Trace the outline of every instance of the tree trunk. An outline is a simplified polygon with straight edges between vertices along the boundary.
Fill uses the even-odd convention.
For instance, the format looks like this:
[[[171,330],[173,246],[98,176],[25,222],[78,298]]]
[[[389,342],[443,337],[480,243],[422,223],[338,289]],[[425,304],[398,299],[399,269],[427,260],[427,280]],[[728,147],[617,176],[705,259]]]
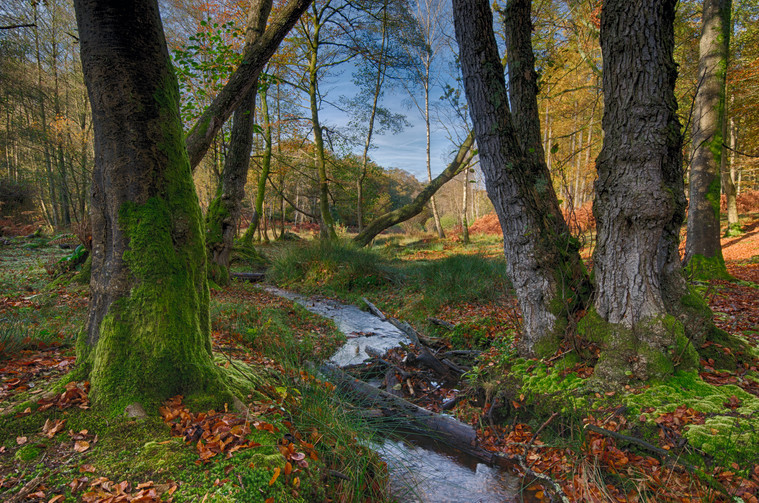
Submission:
[[[542,159],[538,111],[536,99],[537,87],[531,47],[531,2],[527,0],[508,1],[506,16],[510,77],[514,112],[510,111],[503,70],[492,28],[492,13],[487,0],[454,0],[453,7],[456,35],[458,41],[466,94],[473,123],[488,194],[493,204],[504,234],[504,249],[509,275],[515,289],[524,320],[524,333],[520,340],[520,352],[524,355],[546,355],[554,352],[575,310],[583,304],[588,294],[587,279],[578,251],[578,243],[570,235],[561,214],[546,164]]]
[[[469,245],[470,241],[468,223],[467,217],[468,203],[469,166],[468,163],[464,169],[463,191],[462,198],[462,211],[461,215],[462,235],[462,242]]]
[[[234,114],[229,151],[225,157],[220,190],[216,198],[210,203],[206,218],[206,244],[209,260],[209,275],[219,285],[229,284],[229,272],[230,258],[241,210],[240,206],[244,195],[255,128],[255,103],[258,90],[258,78]],[[265,28],[272,4],[271,0],[259,0],[251,4],[247,24],[245,53],[261,36]]]
[[[319,40],[321,24],[314,8],[314,31],[310,49],[309,72],[309,92],[311,116],[314,138],[314,158],[319,184],[320,233],[321,239],[337,239],[334,223],[330,210],[328,183],[326,168],[326,159],[322,129],[319,118],[318,93],[318,79],[317,81]]]
[[[93,257],[88,328],[78,352],[78,361],[91,367],[91,398],[95,404],[108,407],[113,415],[123,413],[123,406],[137,401],[149,408],[176,394],[212,396],[217,403],[231,398],[211,357],[208,290],[202,218],[185,146],[179,110],[179,92],[166,45],[156,0],[79,0],[75,2],[84,76],[92,108],[95,137],[95,163],[92,188]]]
[[[243,237],[243,242],[250,246],[253,236],[260,224],[266,190],[266,184],[270,171],[272,152],[272,145],[271,124],[268,109],[267,89],[265,88],[260,91],[261,99],[261,107],[262,119],[264,123],[264,148],[261,165],[261,172],[258,179],[257,188],[253,208],[253,212],[250,224]]]
[[[652,1],[605,0],[601,20],[601,43],[603,56],[604,144],[597,161],[598,176],[594,209],[598,232],[594,261],[596,287],[594,309],[580,323],[580,333],[601,345],[602,353],[594,375],[602,382],[623,382],[629,378],[647,379],[664,377],[672,373],[676,364],[686,369],[699,363],[695,351],[684,335],[682,322],[670,314],[681,315],[680,302],[686,291],[677,254],[680,226],[683,220],[685,203],[682,183],[681,152],[682,138],[676,113],[677,105],[674,92],[677,70],[673,59],[675,0]]]
[[[381,232],[392,226],[410,219],[422,212],[425,206],[435,192],[447,182],[457,175],[463,168],[469,164],[473,156],[474,144],[474,132],[470,133],[460,147],[454,159],[443,172],[430,182],[409,204],[380,216],[365,227],[363,231],[354,237],[353,241],[360,246],[366,246]]]
[[[729,158],[729,167],[727,166],[728,158],[723,148],[721,163],[722,185],[726,198],[727,220],[727,227],[725,236],[730,237],[742,234],[737,205],[737,192],[735,182],[735,157],[734,153],[736,145],[735,136],[736,133],[734,119],[731,114],[730,120],[723,123],[725,130],[723,137],[727,138],[729,133],[730,148],[731,152]],[[731,107],[733,102],[731,99]]]
[[[686,253],[685,260],[687,269],[692,276],[703,279],[729,277],[723,259],[720,240],[720,170],[723,147],[723,123],[725,119],[725,98],[726,76],[730,29],[731,0],[704,0],[702,16],[702,30],[699,53],[699,77],[694,106],[693,139],[693,155],[690,167],[689,207],[688,211]]]

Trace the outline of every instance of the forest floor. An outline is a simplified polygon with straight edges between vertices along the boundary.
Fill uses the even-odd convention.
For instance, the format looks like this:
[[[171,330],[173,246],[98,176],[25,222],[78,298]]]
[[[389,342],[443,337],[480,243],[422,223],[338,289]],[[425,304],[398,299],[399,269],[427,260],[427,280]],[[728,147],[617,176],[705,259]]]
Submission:
[[[186,410],[178,397],[166,403],[159,419],[106,418],[88,406],[88,383],[62,380],[75,365],[74,342],[86,319],[88,288],[74,281],[51,283],[50,271],[72,251],[58,245],[75,244],[69,236],[51,238],[7,239],[0,246],[0,495],[3,501],[263,501],[382,501],[386,475],[382,462],[359,441],[375,434],[351,407],[335,400],[330,386],[305,371],[306,362],[328,357],[344,339],[331,324],[296,305],[240,282],[212,291],[212,333],[218,364],[257,384],[247,399],[248,412]],[[531,477],[548,474],[572,501],[759,501],[759,431],[759,382],[756,361],[725,372],[705,358],[698,375],[681,373],[670,383],[615,392],[591,392],[583,387],[593,368],[580,360],[560,367],[558,358],[539,362],[515,358],[513,343],[520,324],[519,313],[505,273],[500,237],[483,234],[465,246],[455,237],[445,240],[391,236],[378,238],[372,251],[277,242],[260,248],[273,262],[270,277],[281,286],[362,305],[365,296],[388,314],[412,324],[434,352],[461,351],[452,361],[466,371],[465,378],[445,381],[414,359],[420,348],[406,347],[384,356],[411,376],[395,389],[409,399],[436,412],[455,403],[454,414],[478,428],[479,444],[514,460],[514,471],[526,475],[521,499],[545,501],[553,495]],[[726,263],[736,281],[715,281],[695,285],[712,307],[716,325],[759,345],[759,213],[744,216],[745,235],[722,241]],[[431,319],[449,322],[454,328],[444,328]],[[356,372],[371,372],[377,361]],[[508,375],[523,381],[515,387]],[[534,396],[548,397],[541,406]]]

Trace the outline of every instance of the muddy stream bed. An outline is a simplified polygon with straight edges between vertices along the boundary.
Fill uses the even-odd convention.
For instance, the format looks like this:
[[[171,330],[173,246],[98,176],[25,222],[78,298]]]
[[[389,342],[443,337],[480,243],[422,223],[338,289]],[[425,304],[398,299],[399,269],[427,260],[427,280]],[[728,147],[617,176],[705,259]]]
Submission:
[[[385,439],[382,444],[372,446],[388,465],[392,495],[401,503],[497,503],[517,501],[521,481],[506,470],[496,466],[491,466],[466,453],[439,442],[432,441],[428,437],[409,434],[400,439]],[[347,341],[331,358],[329,363],[339,368],[359,364],[369,359],[365,350],[369,347],[382,353],[403,343],[410,343],[406,334],[390,323],[352,305],[343,304],[333,300],[312,299],[270,286],[263,288],[270,293],[292,300],[313,313],[333,320],[339,330],[347,336]]]

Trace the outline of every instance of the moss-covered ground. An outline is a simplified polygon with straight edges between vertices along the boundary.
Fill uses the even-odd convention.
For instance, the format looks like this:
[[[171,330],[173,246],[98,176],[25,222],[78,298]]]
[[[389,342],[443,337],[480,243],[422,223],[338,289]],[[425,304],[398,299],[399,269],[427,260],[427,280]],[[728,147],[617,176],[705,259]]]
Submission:
[[[611,390],[593,376],[599,348],[577,337],[567,337],[558,353],[542,360],[520,359],[514,350],[521,319],[506,273],[500,237],[475,235],[471,245],[428,237],[380,236],[371,249],[291,240],[256,246],[255,269],[268,262],[270,282],[309,295],[326,296],[361,305],[364,296],[387,314],[413,324],[429,347],[465,372],[441,379],[414,359],[412,348],[399,349],[384,357],[411,374],[393,390],[431,410],[447,409],[478,428],[479,444],[556,479],[570,501],[752,501],[758,497],[759,379],[755,349],[759,343],[758,253],[759,218],[745,223],[747,233],[726,242],[725,257],[733,281],[694,282],[691,286],[709,302],[719,329],[700,349],[697,369],[680,369],[664,381],[642,384],[633,379],[624,387]],[[170,420],[107,417],[87,405],[86,385],[75,372],[73,342],[85,321],[88,289],[64,277],[50,284],[49,267],[71,253],[44,238],[14,240],[0,249],[0,499],[8,499],[23,489],[41,501],[102,500],[109,497],[139,497],[178,501],[377,501],[383,499],[385,468],[363,445],[374,433],[358,413],[336,400],[333,390],[306,371],[308,362],[328,357],[342,339],[332,325],[295,305],[239,281],[211,291],[211,317],[216,361],[237,393],[244,393],[248,412],[191,410],[178,398],[164,407]],[[539,500],[548,497],[539,485],[527,485],[527,494]],[[233,271],[251,271],[250,256],[233,264]],[[77,379],[66,388],[62,379]]]
[[[374,433],[363,425],[354,411],[335,399],[333,387],[304,371],[306,362],[327,358],[344,339],[331,324],[286,301],[269,295],[248,284],[236,282],[227,288],[212,290],[211,310],[215,361],[245,403],[227,404],[221,412],[187,407],[179,397],[163,406],[163,417],[116,417],[91,405],[87,396],[88,384],[77,372],[73,345],[86,320],[88,289],[70,280],[74,272],[49,287],[52,278],[44,267],[72,253],[45,239],[18,239],[0,247],[0,387],[0,500],[39,501],[215,501],[306,502],[339,499],[346,501],[383,501],[385,468],[376,455],[365,447]]]

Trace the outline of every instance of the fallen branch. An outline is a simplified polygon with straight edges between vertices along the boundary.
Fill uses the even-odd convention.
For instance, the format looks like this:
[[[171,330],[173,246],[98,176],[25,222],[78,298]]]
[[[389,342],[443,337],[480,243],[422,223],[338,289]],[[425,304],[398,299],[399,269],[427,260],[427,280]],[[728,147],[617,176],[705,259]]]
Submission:
[[[362,299],[367,306],[370,312],[376,316],[382,321],[387,321],[387,317],[386,316],[383,312],[367,299],[363,296]]]
[[[441,441],[486,463],[492,463],[494,459],[493,453],[484,450],[476,446],[476,432],[473,427],[448,416],[432,412],[354,378],[334,366],[326,365],[319,368],[350,400],[380,411],[384,417],[394,417],[393,425],[399,429],[422,434]],[[396,420],[401,416],[407,420],[401,423]]]
[[[265,273],[261,273],[251,272],[249,273],[243,272],[230,273],[231,278],[233,278],[245,281],[254,282],[259,282],[265,280]]]
[[[441,319],[431,317],[427,319],[431,323],[436,325],[441,326],[450,330],[454,330],[456,327],[456,325]]]
[[[447,367],[439,360],[432,353],[420,340],[420,336],[416,330],[407,323],[398,320],[394,318],[390,318],[387,320],[397,328],[405,333],[411,340],[414,345],[418,348],[420,353],[417,360],[441,375],[446,375],[448,371]]]

